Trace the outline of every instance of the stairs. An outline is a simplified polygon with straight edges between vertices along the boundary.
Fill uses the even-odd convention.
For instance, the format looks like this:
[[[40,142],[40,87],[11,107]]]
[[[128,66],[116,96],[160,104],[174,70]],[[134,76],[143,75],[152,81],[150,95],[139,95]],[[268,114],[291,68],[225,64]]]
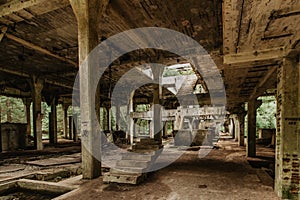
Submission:
[[[139,184],[147,178],[147,173],[155,161],[162,151],[163,145],[153,139],[141,139],[140,141],[133,145],[131,150],[127,153],[123,153],[121,160],[117,161],[115,168],[110,169],[109,173],[105,174],[103,180],[106,183],[118,183],[135,184]]]

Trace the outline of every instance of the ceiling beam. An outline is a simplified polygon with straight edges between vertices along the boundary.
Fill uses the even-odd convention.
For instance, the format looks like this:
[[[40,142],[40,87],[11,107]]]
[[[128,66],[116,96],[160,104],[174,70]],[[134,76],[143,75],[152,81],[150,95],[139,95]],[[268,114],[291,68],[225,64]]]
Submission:
[[[300,4],[298,3],[299,4],[295,6],[291,6],[283,9],[277,10],[275,11],[271,17],[271,19],[276,19],[286,17],[297,15],[299,15],[300,13]]]
[[[6,37],[16,42],[34,50],[47,55],[63,61],[71,64],[75,66],[76,67],[78,67],[78,64],[75,62],[71,60],[53,53],[48,50],[36,45],[24,40],[13,35],[8,33],[6,33]]]
[[[231,52],[235,52],[237,46],[237,42],[240,19],[242,14],[240,10],[236,9],[237,6],[241,6],[241,5],[240,1],[236,0],[223,0],[223,49],[223,53],[226,54]]]
[[[15,12],[17,12],[23,9],[30,8],[28,7],[34,6],[41,3],[47,1],[45,0],[25,0],[19,1],[21,0],[14,0],[0,6],[0,17],[2,17],[11,14]]]
[[[5,26],[3,27],[1,27],[0,32],[1,30],[0,35],[0,42],[1,42],[3,38],[6,33],[8,28]]]
[[[23,72],[20,72],[12,70],[6,69],[2,67],[0,67],[0,71],[10,74],[23,77],[26,78],[30,78],[32,77],[28,74]],[[64,83],[59,82],[47,79],[45,79],[45,82],[49,84],[54,85],[65,88],[73,90],[73,86],[68,85]]]
[[[4,89],[0,90],[0,94],[5,96],[14,97],[31,97],[31,92],[25,92],[15,88],[5,87]]]
[[[235,65],[239,65],[237,66],[244,65],[254,65],[255,63],[264,62],[274,61],[274,62],[282,60],[286,54],[286,51],[284,47],[280,47],[276,48],[268,49],[254,51],[250,52],[246,52],[234,54],[229,54],[224,56],[224,64]]]
[[[273,74],[274,73],[277,71],[277,67],[271,67],[268,71],[266,75],[261,79],[257,86],[256,86],[251,94],[249,99],[255,99],[260,96],[263,92],[266,92],[260,89],[267,83],[267,82]]]

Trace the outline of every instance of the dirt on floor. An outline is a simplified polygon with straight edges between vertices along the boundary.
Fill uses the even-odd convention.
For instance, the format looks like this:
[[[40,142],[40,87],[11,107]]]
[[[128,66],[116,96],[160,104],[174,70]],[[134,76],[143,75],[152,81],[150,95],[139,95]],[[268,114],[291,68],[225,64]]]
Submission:
[[[136,186],[117,184],[104,184],[101,177],[83,184],[80,188],[66,195],[62,199],[68,200],[79,199],[85,200],[92,199],[103,199],[112,200],[116,199],[155,200],[166,200],[192,199],[209,200],[214,199],[229,200],[258,200],[256,199],[272,200],[279,199],[273,190],[272,186],[261,179],[257,172],[265,174],[261,168],[252,168],[247,161],[244,147],[239,147],[232,140],[219,142],[219,149],[213,149],[205,158],[199,158],[198,151],[188,151],[182,155],[179,159],[167,167],[149,175],[148,179],[141,184]]]

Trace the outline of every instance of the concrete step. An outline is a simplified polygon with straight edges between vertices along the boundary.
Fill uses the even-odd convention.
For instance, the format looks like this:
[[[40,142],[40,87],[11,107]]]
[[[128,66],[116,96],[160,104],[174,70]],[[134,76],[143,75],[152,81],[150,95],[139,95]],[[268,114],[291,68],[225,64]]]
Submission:
[[[104,175],[103,180],[104,183],[117,183],[134,184],[138,184],[142,182],[146,178],[146,174],[112,174],[108,173]]]
[[[114,168],[111,168],[110,170],[110,174],[140,174],[144,172],[146,168],[138,167],[118,167]]]
[[[126,153],[122,154],[122,160],[130,160],[145,161],[152,161],[155,154],[155,152],[152,154],[144,154],[130,153]]]
[[[150,161],[146,161],[132,160],[119,160],[121,161],[117,161],[116,166],[119,167],[136,167],[147,168],[150,163],[151,163]]]

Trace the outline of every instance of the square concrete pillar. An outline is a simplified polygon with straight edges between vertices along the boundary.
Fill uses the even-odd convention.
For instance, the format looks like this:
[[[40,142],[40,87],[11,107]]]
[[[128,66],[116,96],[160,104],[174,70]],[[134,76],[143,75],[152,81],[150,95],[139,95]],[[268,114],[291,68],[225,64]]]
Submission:
[[[23,102],[25,106],[26,115],[27,127],[27,136],[30,136],[31,134],[31,116],[30,109],[32,101],[33,100],[29,98],[25,98],[24,100],[23,98]]]
[[[275,182],[275,190],[282,199],[300,199],[300,70],[299,57],[287,57],[283,59],[283,63],[278,67],[277,95],[277,112],[276,116],[277,120],[276,141],[276,159]]]
[[[256,119],[257,109],[261,104],[262,102],[255,99],[250,99],[248,102],[248,112],[247,110],[248,116],[248,126],[247,145],[247,156],[250,157],[255,157],[256,155]]]
[[[127,121],[128,119],[128,128],[127,139],[129,136],[130,140],[130,144],[132,145],[134,141],[134,120],[131,115],[134,111],[134,104],[133,100],[134,96],[134,92],[135,91],[131,92],[130,96],[129,99],[130,97],[128,104],[128,110],[127,115],[128,117]]]
[[[63,111],[63,124],[64,138],[67,139],[68,139],[68,110],[69,106],[68,104],[64,104],[62,105]]]
[[[56,144],[57,142],[57,98],[54,96],[51,101],[51,113],[49,113],[49,140],[50,144]]]
[[[92,179],[101,176],[101,140],[100,129],[98,121],[99,117],[96,113],[95,108],[99,109],[98,103],[95,99],[99,92],[97,89],[97,83],[96,81],[98,77],[94,77],[97,72],[91,66],[96,65],[98,61],[89,59],[88,54],[98,45],[99,39],[98,33],[97,31],[100,20],[110,0],[69,0],[77,20],[78,28],[79,58],[79,63],[81,66],[79,67],[80,83],[80,99],[81,121],[81,133],[82,155],[82,159],[83,179]]]
[[[153,125],[154,139],[157,141],[162,142],[162,106],[160,105],[160,101],[162,97],[162,78],[163,68],[160,66],[151,66],[151,68],[153,75],[154,82],[157,84],[154,89],[153,94],[153,118]]]
[[[43,88],[44,82],[44,80],[40,78],[33,76],[31,82],[31,86],[33,102],[33,125],[34,141],[34,145],[35,149],[39,150],[43,150],[42,135],[42,119],[43,117],[41,109],[42,98],[42,94],[41,93]]]
[[[69,116],[69,138],[68,136],[69,140],[71,140],[73,139],[73,116]]]
[[[120,105],[116,105],[116,129],[117,131],[121,130],[121,119],[120,121],[121,117]]]
[[[239,130],[240,130],[238,138],[238,142],[239,146],[243,146],[245,145],[245,141],[244,137],[245,133],[245,117],[246,113],[240,113],[239,115],[238,113],[238,118],[240,127]]]

